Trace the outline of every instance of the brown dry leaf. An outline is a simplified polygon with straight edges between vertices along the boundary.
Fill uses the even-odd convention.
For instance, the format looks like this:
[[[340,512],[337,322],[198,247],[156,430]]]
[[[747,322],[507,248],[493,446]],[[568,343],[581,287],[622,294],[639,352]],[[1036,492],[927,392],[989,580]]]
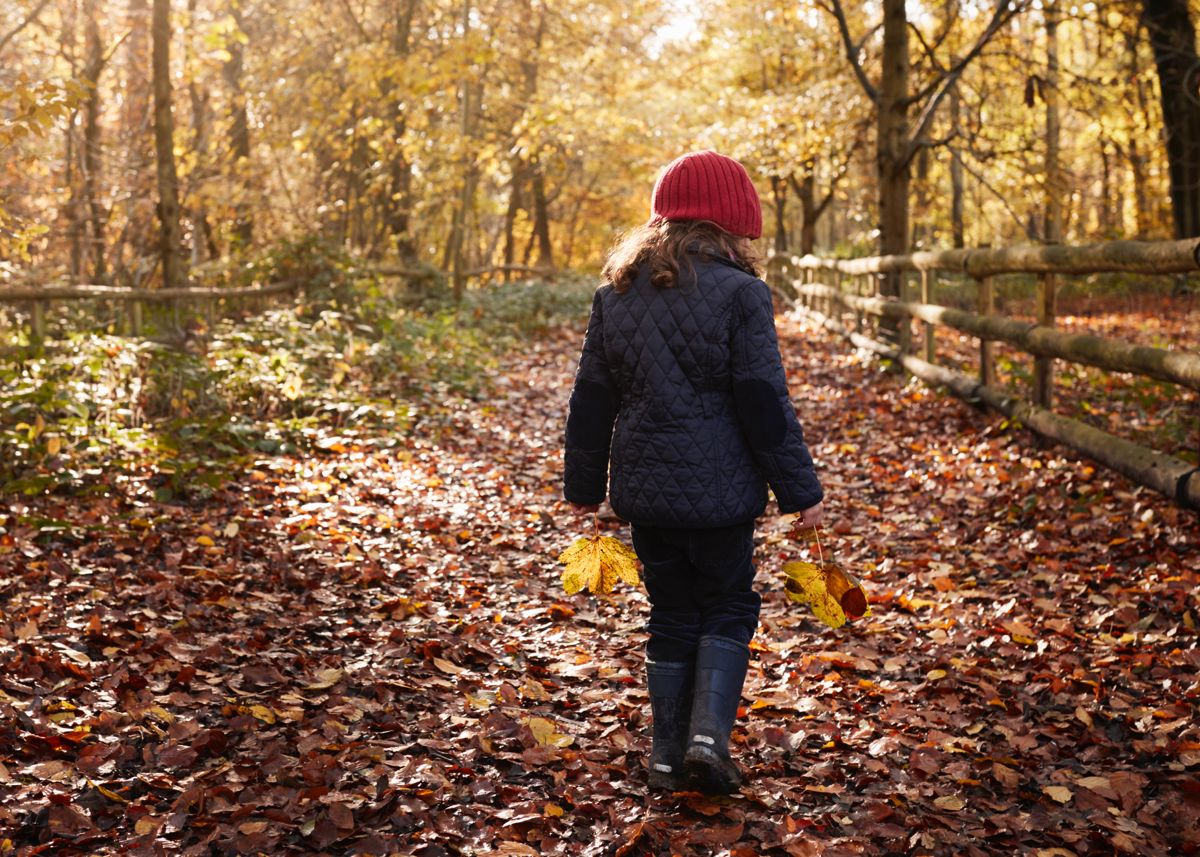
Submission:
[[[437,657],[432,658],[433,664],[441,671],[450,675],[457,675],[468,672],[468,670],[448,660]]]
[[[341,681],[344,676],[344,671],[340,669],[325,669],[317,672],[317,681],[304,686],[307,690],[319,690],[329,688]]]
[[[1042,790],[1047,796],[1059,803],[1064,804],[1068,803],[1072,800],[1073,794],[1069,789],[1061,786],[1045,786]]]

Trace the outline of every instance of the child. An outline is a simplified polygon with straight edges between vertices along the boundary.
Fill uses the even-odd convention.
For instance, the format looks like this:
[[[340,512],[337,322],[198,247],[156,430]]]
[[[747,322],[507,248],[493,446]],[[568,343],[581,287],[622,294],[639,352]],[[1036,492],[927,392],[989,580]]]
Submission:
[[[651,787],[679,790],[688,774],[697,787],[717,793],[737,790],[742,778],[727,749],[749,660],[749,643],[757,627],[761,600],[753,588],[753,522],[766,508],[768,483],[783,513],[802,512],[802,526],[814,526],[823,518],[822,492],[788,392],[777,341],[769,289],[758,277],[757,255],[750,241],[761,234],[761,210],[757,194],[743,165],[714,151],[688,153],[669,164],[654,186],[650,222],[629,232],[612,252],[602,272],[606,282],[595,294],[566,426],[564,496],[578,512],[593,512],[608,494],[614,512],[631,523],[634,547],[641,561],[650,605],[646,668],[654,724],[649,779]]]

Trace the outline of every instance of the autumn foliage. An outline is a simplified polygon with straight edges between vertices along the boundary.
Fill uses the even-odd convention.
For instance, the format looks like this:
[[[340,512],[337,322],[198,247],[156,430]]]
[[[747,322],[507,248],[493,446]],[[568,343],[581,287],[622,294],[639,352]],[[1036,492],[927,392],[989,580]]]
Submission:
[[[750,786],[730,799],[647,794],[644,768],[649,742],[643,672],[645,597],[640,587],[617,586],[607,598],[563,598],[558,554],[577,534],[575,519],[555,498],[561,471],[556,444],[581,331],[545,332],[504,358],[482,398],[462,397],[400,436],[322,428],[322,441],[303,453],[255,454],[211,496],[158,501],[137,482],[73,499],[9,496],[0,539],[0,846],[9,854],[67,854],[109,850],[234,853],[749,854],[1167,854],[1195,849],[1200,742],[1193,711],[1200,542],[1194,516],[957,402],[901,382],[810,329],[782,320],[782,348],[828,493],[829,519],[820,546],[793,538],[784,519],[764,519],[756,556],[764,608],[734,740]],[[830,557],[862,577],[871,612],[834,630],[787,597],[783,564]],[[622,523],[601,511],[601,535],[629,540]]]

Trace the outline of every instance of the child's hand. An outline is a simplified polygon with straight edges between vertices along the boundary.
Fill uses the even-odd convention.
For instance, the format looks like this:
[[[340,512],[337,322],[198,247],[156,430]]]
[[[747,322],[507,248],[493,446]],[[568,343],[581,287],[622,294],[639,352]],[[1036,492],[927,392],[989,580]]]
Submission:
[[[583,505],[572,503],[570,505],[573,512],[579,516],[594,514],[598,512],[599,504]]]
[[[824,513],[823,500],[814,506],[802,511],[796,525],[796,529],[801,530],[814,528],[822,523],[824,518]]]

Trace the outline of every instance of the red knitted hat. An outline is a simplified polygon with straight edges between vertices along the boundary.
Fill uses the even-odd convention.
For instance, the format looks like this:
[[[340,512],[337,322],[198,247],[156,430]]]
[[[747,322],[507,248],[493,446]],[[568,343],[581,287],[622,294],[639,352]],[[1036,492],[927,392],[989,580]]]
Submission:
[[[651,220],[709,220],[732,234],[754,239],[761,235],[762,216],[759,198],[746,170],[737,160],[707,150],[685,154],[670,163],[655,183],[652,199]]]

